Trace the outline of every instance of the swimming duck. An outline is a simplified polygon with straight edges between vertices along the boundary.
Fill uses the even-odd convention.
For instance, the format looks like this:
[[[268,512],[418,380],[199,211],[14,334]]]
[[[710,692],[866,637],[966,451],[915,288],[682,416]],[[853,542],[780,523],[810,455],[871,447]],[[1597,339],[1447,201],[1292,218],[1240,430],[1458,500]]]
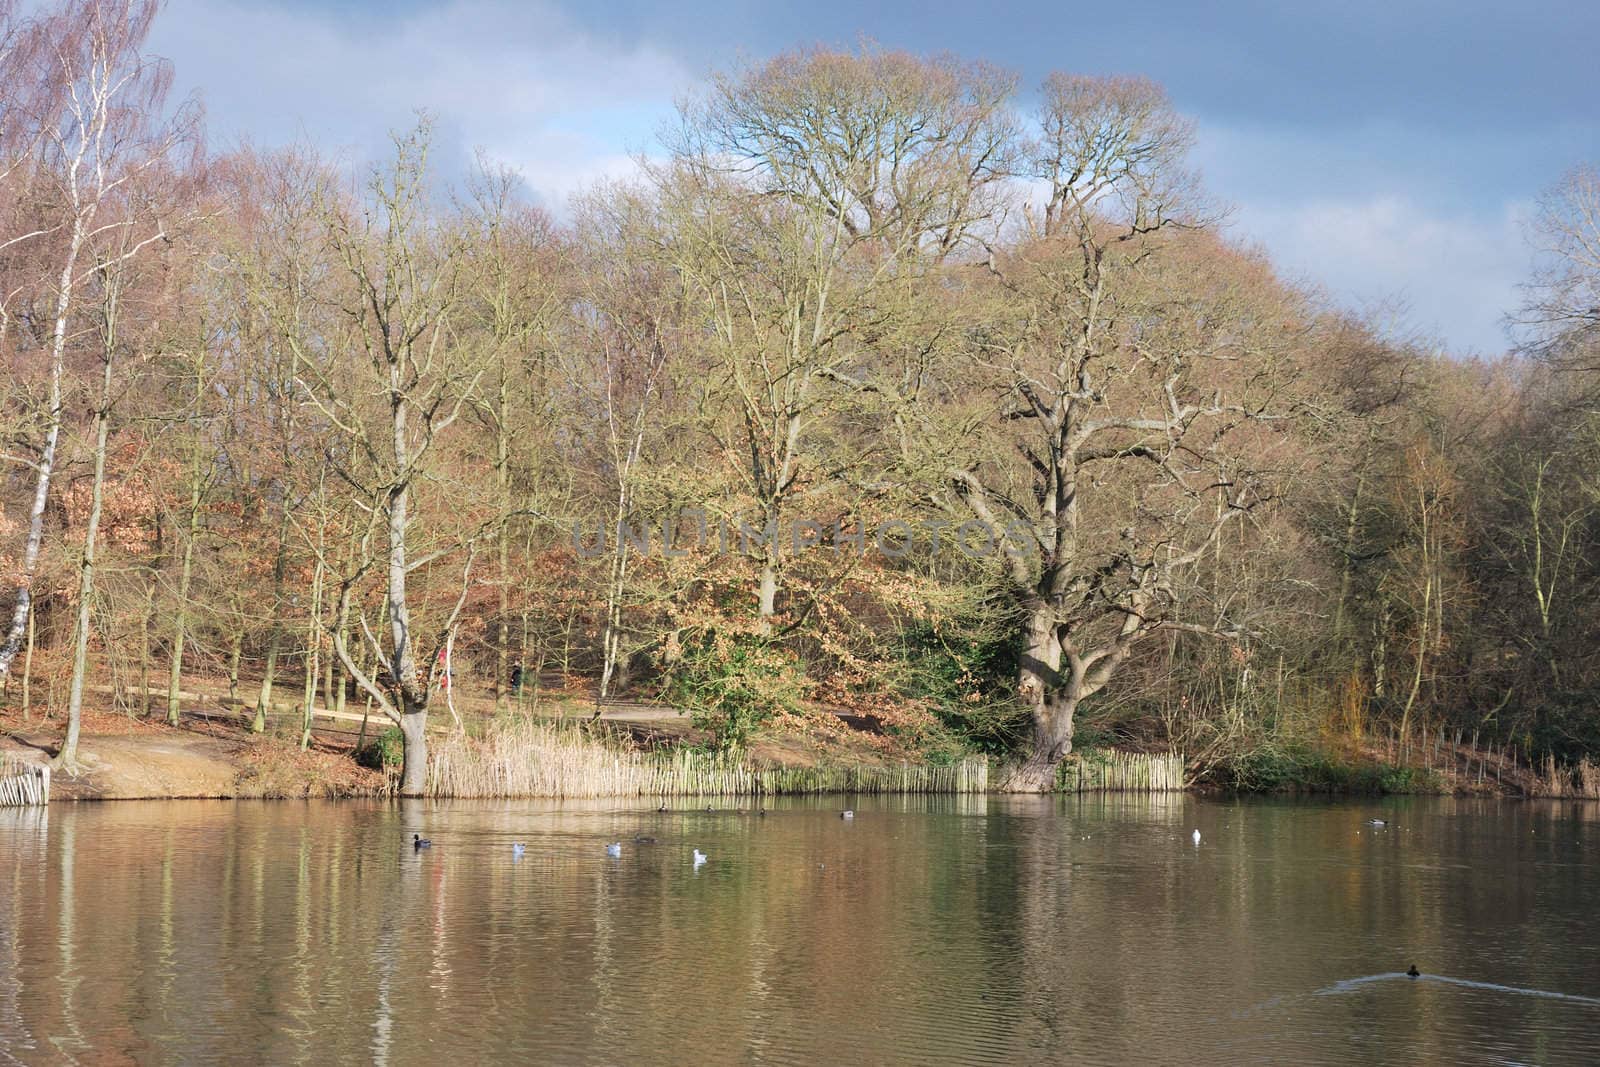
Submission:
[[[1421,973],[1414,963],[1413,963],[1405,973],[1408,977],[1413,978],[1420,977]]]
[[[413,844],[414,850],[419,850],[427,848],[431,848],[432,844],[431,840],[427,839],[422,839],[419,834],[413,834]]]
[[[620,857],[622,849],[621,842],[606,844],[606,851],[608,856],[613,857]]]
[[[658,843],[655,837],[647,835],[636,835],[633,841],[637,844],[645,844],[652,845]]]
[[[664,803],[662,803],[657,810],[658,813],[666,813],[669,811],[668,806]]]

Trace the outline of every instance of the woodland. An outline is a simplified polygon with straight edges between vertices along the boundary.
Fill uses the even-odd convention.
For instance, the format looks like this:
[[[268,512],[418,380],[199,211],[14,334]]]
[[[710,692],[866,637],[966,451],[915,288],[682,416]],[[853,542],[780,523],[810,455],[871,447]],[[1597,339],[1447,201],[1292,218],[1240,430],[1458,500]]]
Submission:
[[[440,161],[425,110],[377,164],[337,162],[310,145],[213,147],[198,100],[173,99],[171,65],[147,52],[151,0],[66,0],[43,8],[0,0],[0,673],[11,712],[67,723],[58,764],[72,768],[84,704],[105,684],[129,713],[178,723],[190,677],[219,679],[262,731],[277,691],[304,708],[367,702],[402,738],[402,793],[421,792],[430,734],[452,686],[513,715],[540,679],[581,680],[596,696],[681,707],[726,751],[848,712],[922,761],[997,756],[1001,789],[1045,791],[1076,746],[1181,751],[1197,777],[1270,785],[1308,760],[1343,758],[1372,736],[1471,736],[1566,765],[1600,753],[1600,415],[1600,170],[1554,175],[1528,230],[1537,255],[1497,359],[1450,351],[1389,308],[1352,311],[1232,236],[1225,190],[1208,190],[1190,162],[1195,127],[1153,81],[1058,72],[1036,86],[989,62],[876,48],[804,49],[723,70],[683,102],[631,176],[546,205],[496,160]]]

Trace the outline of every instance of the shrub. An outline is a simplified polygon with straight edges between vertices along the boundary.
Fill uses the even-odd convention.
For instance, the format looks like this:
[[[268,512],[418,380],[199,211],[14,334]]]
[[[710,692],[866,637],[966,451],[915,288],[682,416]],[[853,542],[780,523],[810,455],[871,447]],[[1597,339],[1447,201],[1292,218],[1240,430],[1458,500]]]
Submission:
[[[376,770],[384,770],[402,765],[404,756],[404,737],[398,726],[391,726],[357,752],[356,759],[361,766]]]
[[[762,635],[743,628],[704,628],[681,640],[666,677],[665,698],[691,712],[695,726],[711,731],[717,750],[728,751],[746,746],[756,730],[781,710],[798,711],[806,689],[805,674],[793,657]]]
[[[944,726],[979,751],[995,755],[1010,752],[1025,734],[1029,722],[1026,713],[1012,697],[1012,682],[1015,672],[1015,640],[1006,633],[986,633],[984,628],[976,625],[970,631],[958,626],[921,623],[902,630],[900,659],[896,689],[908,699],[927,701]]]

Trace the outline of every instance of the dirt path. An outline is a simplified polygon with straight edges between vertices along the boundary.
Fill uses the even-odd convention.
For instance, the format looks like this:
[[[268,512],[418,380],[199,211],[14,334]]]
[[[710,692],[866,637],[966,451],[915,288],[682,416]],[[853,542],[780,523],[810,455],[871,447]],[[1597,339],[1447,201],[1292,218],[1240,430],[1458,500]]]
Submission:
[[[238,745],[222,740],[173,732],[168,735],[83,736],[79,751],[80,770],[76,776],[58,771],[51,779],[51,800],[232,797],[239,795]],[[23,734],[8,739],[3,748],[9,753],[32,762],[44,762],[57,743],[53,736]]]
[[[240,726],[189,720],[180,728],[86,709],[75,775],[56,770],[51,779],[51,802],[94,799],[249,798],[373,795],[385,785],[383,773],[357,766],[344,752],[319,745],[307,752],[283,738],[250,735]],[[58,751],[63,725],[60,720],[20,722],[13,717],[0,716],[0,751],[29,763],[44,763]]]

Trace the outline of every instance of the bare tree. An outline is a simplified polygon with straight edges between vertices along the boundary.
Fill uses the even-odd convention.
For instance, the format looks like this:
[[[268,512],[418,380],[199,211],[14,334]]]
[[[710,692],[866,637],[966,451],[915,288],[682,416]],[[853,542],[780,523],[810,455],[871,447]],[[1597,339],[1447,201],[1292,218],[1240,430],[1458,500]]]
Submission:
[[[1015,137],[1009,102],[1014,80],[996,69],[866,48],[859,54],[819,51],[795,53],[716,80],[704,100],[684,108],[672,166],[656,172],[673,263],[704,310],[715,381],[708,407],[724,414],[711,431],[736,472],[760,532],[757,613],[764,626],[777,612],[782,567],[779,532],[821,468],[836,474],[849,464],[847,448],[824,459],[815,452],[818,433],[868,378],[879,355],[873,341],[893,334],[896,323],[914,312],[915,279],[954,253],[1000,206],[998,190],[1010,167]]]
[[[139,52],[159,6],[152,0],[74,0],[52,18],[49,63],[59,107],[46,111],[38,139],[38,166],[53,181],[62,241],[49,346],[49,395],[45,431],[33,466],[35,482],[22,561],[22,576],[8,628],[0,642],[0,677],[7,672],[24,639],[61,428],[67,337],[76,291],[90,277],[133,258],[168,234],[160,217],[151,218],[140,185],[148,175],[170,165],[179,146],[191,141],[198,124],[198,110],[187,105],[169,120],[162,115],[171,80],[171,66]]]
[[[1075,713],[1081,703],[1105,687],[1144,637],[1166,628],[1228,632],[1225,615],[1185,622],[1175,611],[1186,574],[1265,494],[1247,462],[1243,425],[1261,413],[1289,315],[1260,277],[1261,269],[1204,239],[1173,233],[1205,223],[1176,165],[1188,143],[1188,126],[1174,116],[1161,91],[1145,81],[1054,78],[1045,85],[1038,175],[1049,183],[1044,237],[993,257],[997,305],[973,332],[972,371],[991,386],[997,401],[987,419],[972,423],[982,437],[947,470],[950,499],[1003,538],[1000,552],[1021,627],[1017,691],[1033,722],[1030,752],[1004,784],[1021,792],[1050,789],[1058,763],[1071,751]]]
[[[490,436],[491,457],[501,513],[508,516],[519,509],[518,495],[530,487],[515,485],[518,459],[539,452],[541,424],[551,399],[547,386],[546,351],[560,319],[567,288],[557,280],[567,275],[564,248],[548,215],[520,201],[520,181],[514,173],[480,158],[478,170],[469,183],[470,202],[464,208],[464,222],[470,236],[466,252],[471,279],[466,302],[479,320],[475,342],[488,349],[491,366],[485,386],[474,399],[473,411]],[[511,595],[514,584],[512,557],[513,523],[502,523],[497,538],[497,611],[492,626],[496,707],[505,708],[510,689]]]
[[[460,235],[440,225],[428,210],[426,179],[429,129],[426,123],[397,140],[396,164],[369,183],[369,200],[354,213],[342,205],[327,206],[328,239],[350,282],[342,308],[350,328],[348,342],[357,349],[348,360],[337,349],[307,363],[303,391],[312,404],[349,441],[355,461],[337,468],[365,518],[353,566],[341,576],[333,630],[334,646],[343,665],[401,731],[405,742],[401,794],[422,795],[427,781],[427,713],[446,669],[438,655],[449,641],[468,594],[479,529],[460,537],[454,528],[446,547],[417,559],[409,550],[420,526],[412,498],[443,433],[458,420],[485,368],[451,346],[452,317],[459,309],[463,256]],[[414,571],[457,550],[464,556],[458,595],[426,647],[413,627],[417,605],[409,598]],[[386,641],[377,634],[355,598],[366,574],[382,566],[388,623]],[[359,662],[349,644],[346,622],[353,618],[382,671],[377,677]]]
[[[1524,287],[1524,306],[1510,318],[1528,348],[1567,369],[1592,371],[1600,369],[1600,169],[1591,163],[1572,170],[1542,198],[1530,229],[1530,238],[1540,256],[1533,278]]]
[[[665,420],[659,409],[666,368],[684,315],[682,288],[671,279],[655,251],[658,238],[650,198],[621,187],[595,194],[584,203],[583,230],[589,238],[582,294],[591,311],[579,336],[584,340],[569,363],[573,391],[585,399],[585,414],[602,424],[597,439],[601,467],[609,473],[610,509],[604,529],[611,536],[596,714],[616,683],[627,684],[627,663],[635,649],[628,647],[625,611],[634,541],[622,532],[634,519],[647,455],[646,442]]]

